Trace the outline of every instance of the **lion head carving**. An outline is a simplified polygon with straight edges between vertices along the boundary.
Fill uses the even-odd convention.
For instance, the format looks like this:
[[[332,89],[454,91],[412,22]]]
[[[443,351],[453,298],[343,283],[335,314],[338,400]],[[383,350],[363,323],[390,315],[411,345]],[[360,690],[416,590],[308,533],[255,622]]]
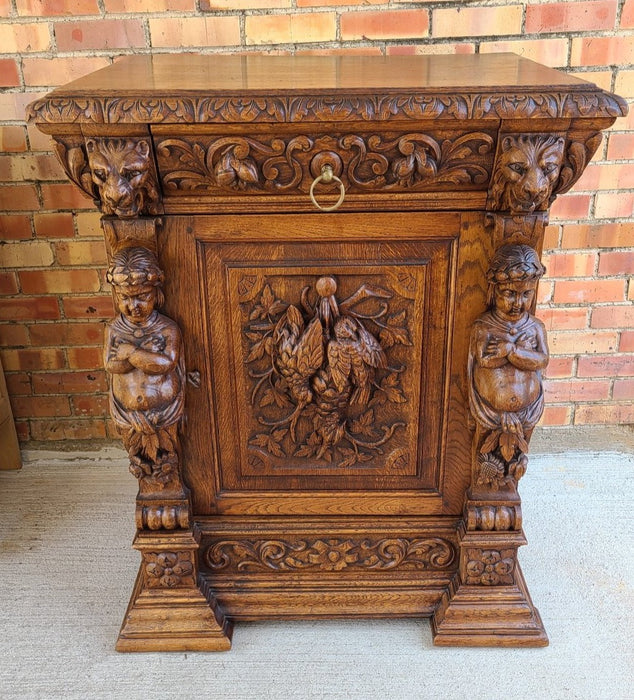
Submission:
[[[538,210],[546,209],[554,185],[558,178],[564,150],[564,139],[560,137],[535,135],[523,135],[515,136],[507,135],[502,138],[501,148],[492,182],[491,192],[493,201],[493,208],[500,211],[509,211],[513,214],[529,213]]]
[[[93,181],[98,188],[102,204],[102,210],[105,214],[114,215],[124,218],[130,218],[145,212],[154,213],[153,206],[160,200],[151,166],[149,143],[145,140],[121,139],[97,139],[91,138],[86,140],[86,148]]]

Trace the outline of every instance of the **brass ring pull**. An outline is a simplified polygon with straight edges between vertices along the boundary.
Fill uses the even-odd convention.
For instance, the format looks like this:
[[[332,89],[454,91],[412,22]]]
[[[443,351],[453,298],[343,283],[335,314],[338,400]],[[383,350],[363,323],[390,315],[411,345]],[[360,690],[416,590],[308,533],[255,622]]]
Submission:
[[[319,209],[326,212],[336,210],[343,202],[345,195],[345,188],[340,178],[334,175],[332,167],[329,165],[324,165],[321,170],[321,174],[312,182],[309,193],[312,203]],[[314,189],[317,184],[322,181],[327,184],[333,181],[339,184],[340,194],[339,198],[335,204],[328,207],[319,205],[314,195]]]

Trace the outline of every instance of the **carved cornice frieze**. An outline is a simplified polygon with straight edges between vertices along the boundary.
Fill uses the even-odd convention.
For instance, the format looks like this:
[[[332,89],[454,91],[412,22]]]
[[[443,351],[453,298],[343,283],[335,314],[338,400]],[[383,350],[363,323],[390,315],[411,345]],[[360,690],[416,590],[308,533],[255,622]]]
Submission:
[[[445,571],[452,568],[456,558],[456,549],[452,543],[440,537],[420,538],[366,538],[361,539],[339,537],[335,538],[250,540],[244,539],[211,541],[202,558],[211,571],[224,573],[258,571],[293,572],[309,570],[337,572],[352,569],[383,571],[395,569],[413,570]]]
[[[614,96],[597,90],[578,92],[546,92],[538,94],[527,92],[505,93],[411,93],[369,94],[356,96],[326,95],[279,96],[263,95],[246,99],[240,96],[202,97],[179,96],[165,97],[132,96],[79,98],[70,96],[50,96],[35,101],[28,108],[28,118],[40,123],[74,123],[111,124],[136,123],[285,123],[321,121],[378,121],[434,119],[452,120],[475,119],[618,117],[626,113],[626,104]]]

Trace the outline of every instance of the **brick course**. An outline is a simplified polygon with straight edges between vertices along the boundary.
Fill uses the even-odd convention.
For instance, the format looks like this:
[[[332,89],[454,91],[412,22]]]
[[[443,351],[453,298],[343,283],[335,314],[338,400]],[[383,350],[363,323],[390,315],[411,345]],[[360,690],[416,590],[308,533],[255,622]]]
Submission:
[[[576,2],[525,0],[398,0],[105,0],[0,0],[0,241],[0,347],[22,440],[101,439],[113,434],[106,407],[106,379],[101,360],[102,323],[113,315],[112,299],[103,281],[105,254],[98,218],[91,201],[68,183],[52,151],[50,138],[24,123],[24,106],[46,91],[105,66],[123,54],[193,50],[215,53],[239,51],[377,54],[482,53],[510,51],[564,70],[634,100],[634,0],[580,0]],[[555,201],[544,245],[548,273],[539,290],[539,315],[550,330],[552,360],[547,372],[548,405],[542,425],[634,422],[634,285],[632,281],[634,249],[634,110],[612,127],[587,170],[571,192]]]

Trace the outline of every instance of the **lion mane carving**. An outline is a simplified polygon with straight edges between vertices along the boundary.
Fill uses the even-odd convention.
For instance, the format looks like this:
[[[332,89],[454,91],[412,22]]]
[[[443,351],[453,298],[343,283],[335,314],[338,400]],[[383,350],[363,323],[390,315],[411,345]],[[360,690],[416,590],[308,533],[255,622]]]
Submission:
[[[563,137],[535,135],[508,135],[503,137],[496,167],[492,182],[491,192],[494,210],[508,211],[512,214],[523,214],[546,209],[554,186],[559,176],[564,150],[564,141]]]
[[[91,138],[86,140],[86,147],[92,178],[99,191],[103,213],[124,218],[131,218],[142,213],[157,214],[156,205],[160,199],[151,164],[149,143],[145,140],[121,139],[99,139]]]

